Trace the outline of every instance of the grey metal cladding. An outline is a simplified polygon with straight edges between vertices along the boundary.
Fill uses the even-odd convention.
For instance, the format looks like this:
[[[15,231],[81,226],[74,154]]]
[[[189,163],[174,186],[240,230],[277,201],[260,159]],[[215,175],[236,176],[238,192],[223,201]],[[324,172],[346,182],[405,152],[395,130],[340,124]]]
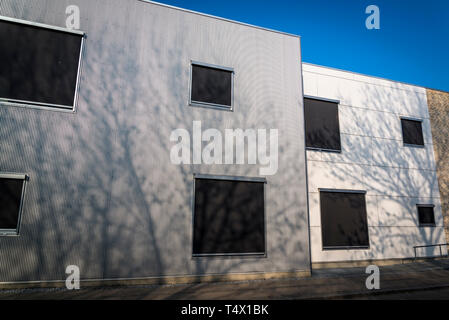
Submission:
[[[0,172],[26,172],[31,178],[27,185],[19,237],[0,237],[0,281],[53,280],[66,279],[65,267],[72,264],[80,266],[81,279],[131,278],[157,276],[309,270],[309,249],[301,74],[299,38],[167,7],[135,0],[2,0],[0,4],[0,15],[64,27],[66,5],[77,5],[80,9],[80,28],[86,33],[76,113],[53,112],[46,110],[0,106]],[[279,129],[279,166],[276,174],[266,177],[265,193],[266,229],[266,257],[204,257],[192,259],[192,193],[194,173],[222,176],[259,177],[259,165],[175,165],[170,162],[170,135],[173,129],[184,128],[192,135],[193,120],[201,121],[202,129],[215,128],[222,132],[228,128]],[[189,107],[189,75],[191,61],[201,61],[216,65],[229,66],[235,70],[233,112]]]

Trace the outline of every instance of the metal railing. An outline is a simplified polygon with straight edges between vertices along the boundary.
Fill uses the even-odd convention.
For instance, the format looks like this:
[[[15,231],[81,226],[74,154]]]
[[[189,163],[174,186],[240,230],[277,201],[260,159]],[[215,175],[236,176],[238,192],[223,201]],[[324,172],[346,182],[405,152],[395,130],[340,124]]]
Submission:
[[[440,253],[440,257],[443,257],[442,246],[448,246],[449,244],[449,243],[442,243],[442,244],[424,245],[416,246],[412,247],[414,248],[414,257],[415,261],[417,257],[417,253],[416,249],[419,248],[435,247],[438,246],[439,248]],[[447,251],[447,247],[446,249],[446,254],[444,255],[448,255]]]

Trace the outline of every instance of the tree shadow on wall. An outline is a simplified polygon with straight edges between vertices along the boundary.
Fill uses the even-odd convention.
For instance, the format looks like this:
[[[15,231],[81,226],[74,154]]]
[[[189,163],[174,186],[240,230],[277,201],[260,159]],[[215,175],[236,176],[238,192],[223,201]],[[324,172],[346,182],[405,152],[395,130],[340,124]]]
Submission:
[[[0,109],[1,171],[25,172],[30,174],[25,203],[20,237],[0,238],[0,281],[53,280],[66,279],[65,266],[73,264],[80,266],[82,279],[98,279],[135,278],[168,275],[202,274],[217,270],[221,273],[236,272],[244,263],[255,269],[260,262],[258,258],[235,259],[231,258],[196,259],[192,262],[191,252],[179,252],[191,248],[191,204],[194,173],[199,169],[192,165],[174,165],[170,163],[170,131],[179,128],[191,128],[193,120],[201,120],[206,124],[226,126],[220,112],[192,110],[187,104],[189,69],[180,59],[183,38],[177,49],[162,49],[158,39],[150,39],[153,52],[140,50],[139,39],[146,30],[135,31],[129,26],[120,31],[127,34],[127,44],[116,42],[114,35],[116,25],[103,26],[87,38],[83,61],[78,106],[75,114],[10,107]],[[286,254],[298,252],[297,260],[302,263],[302,255],[308,255],[308,243],[296,240],[292,242],[289,235],[295,232],[306,232],[306,212],[298,208],[298,199],[302,191],[294,184],[282,200],[270,199],[266,205],[274,210],[268,217],[270,225],[267,235],[275,245],[269,249]],[[232,123],[241,128],[251,128],[263,118],[267,128],[276,128],[276,117],[258,115],[258,122],[246,112],[235,112]],[[270,186],[271,190],[283,187],[302,166],[298,164],[279,171]],[[229,166],[209,169],[224,175],[254,176],[257,168]],[[280,157],[280,165],[295,162],[299,148],[288,139],[280,143],[281,150],[294,150]],[[148,57],[164,57],[160,61]]]
[[[414,257],[413,246],[440,243],[444,241],[438,184],[428,121],[424,118],[423,127],[425,142],[425,148],[404,147],[402,140],[400,116],[411,116],[422,118],[413,108],[421,103],[425,96],[419,93],[399,89],[393,92],[379,86],[364,84],[359,89],[357,103],[340,92],[338,98],[348,105],[341,103],[340,127],[342,140],[342,154],[325,154],[317,161],[309,162],[311,166],[318,165],[309,177],[309,181],[315,181],[318,188],[331,188],[327,183],[333,184],[332,188],[347,189],[349,184],[354,189],[366,190],[370,246],[370,251],[354,251],[353,259],[372,259],[379,255],[387,258]],[[419,227],[417,204],[435,204],[436,227]],[[377,111],[390,107],[393,111],[395,106],[390,106],[391,101],[406,101],[404,108],[408,110],[405,115],[398,112],[381,113]],[[439,256],[439,247],[417,249],[417,256]],[[350,108],[354,103],[368,109]],[[345,127],[346,123],[351,128]],[[320,166],[324,166],[322,171]],[[314,192],[318,190],[308,190]]]

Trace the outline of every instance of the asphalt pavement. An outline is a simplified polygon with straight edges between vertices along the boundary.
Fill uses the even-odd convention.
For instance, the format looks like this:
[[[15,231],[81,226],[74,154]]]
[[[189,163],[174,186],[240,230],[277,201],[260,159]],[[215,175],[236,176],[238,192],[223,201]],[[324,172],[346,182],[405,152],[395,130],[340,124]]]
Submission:
[[[380,288],[368,290],[365,283],[368,276],[364,267],[314,270],[311,277],[269,280],[261,280],[171,285],[110,286],[106,287],[82,287],[78,290],[69,290],[61,288],[44,288],[9,290],[0,290],[0,299],[57,299],[90,299],[175,300],[277,300],[292,299],[437,299],[449,299],[449,259],[427,261],[380,267]]]

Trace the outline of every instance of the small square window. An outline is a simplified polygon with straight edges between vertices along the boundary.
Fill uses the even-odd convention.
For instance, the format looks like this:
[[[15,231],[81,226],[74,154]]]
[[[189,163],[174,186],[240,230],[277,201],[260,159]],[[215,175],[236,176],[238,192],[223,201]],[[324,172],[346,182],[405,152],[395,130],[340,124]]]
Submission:
[[[215,107],[227,109],[232,109],[233,93],[233,73],[232,69],[216,67],[194,63],[192,63],[191,70],[191,90],[190,103],[193,105],[197,105],[209,107]]]
[[[316,149],[326,151],[341,151],[338,110],[338,103],[316,99],[308,98],[304,98],[305,133],[306,135],[306,147],[309,149]]]
[[[0,174],[0,235],[16,235],[19,233],[19,229],[22,207],[24,189],[26,177],[25,175],[8,174]]]
[[[419,226],[435,226],[434,206],[432,205],[417,205],[419,222]]]
[[[326,191],[320,190],[321,221],[322,237],[322,243],[323,249],[364,249],[369,247],[369,238],[365,197],[365,193],[361,191]]]
[[[418,120],[405,119],[401,119],[402,132],[403,136],[403,141],[405,145],[409,145],[424,146],[424,143],[422,129],[422,122]]]
[[[13,19],[7,20],[2,19],[0,21],[0,103],[7,105],[23,105],[37,107],[49,107],[57,109],[74,109],[76,101],[83,38],[84,33],[73,30],[69,30],[38,24],[34,24],[27,21]]]
[[[202,177],[196,176],[194,182],[195,188],[194,201],[193,240],[193,256],[218,255],[265,255],[264,191],[265,180],[259,181],[250,181],[229,177],[224,178],[212,177]]]

